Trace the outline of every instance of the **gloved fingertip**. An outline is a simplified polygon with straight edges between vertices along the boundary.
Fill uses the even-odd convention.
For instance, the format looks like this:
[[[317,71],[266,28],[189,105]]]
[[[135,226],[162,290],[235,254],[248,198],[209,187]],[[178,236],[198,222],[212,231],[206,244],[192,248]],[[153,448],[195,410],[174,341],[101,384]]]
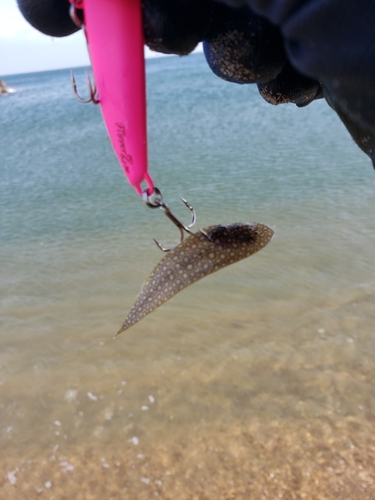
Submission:
[[[195,49],[198,43],[202,41],[208,30],[211,18],[212,0],[143,0],[142,10],[145,40],[147,45],[151,50],[167,54],[187,55]]]
[[[280,74],[273,80],[262,84],[258,84],[258,89],[261,96],[269,103],[273,105],[277,105],[287,103],[294,103],[299,107],[303,107],[308,105],[320,95],[321,91],[319,82],[303,75],[298,72],[288,63],[287,63]]]
[[[69,13],[70,5],[69,0],[17,0],[18,6],[24,18],[35,28],[44,34],[54,37],[64,37],[72,34],[80,29],[71,19]]]
[[[213,3],[213,9],[212,22],[208,33],[203,43],[204,53],[209,67],[216,75],[225,80],[236,83],[243,84],[266,82],[275,78],[281,71],[286,61],[286,57],[281,35],[278,29],[252,12],[248,7],[235,8],[219,3]]]

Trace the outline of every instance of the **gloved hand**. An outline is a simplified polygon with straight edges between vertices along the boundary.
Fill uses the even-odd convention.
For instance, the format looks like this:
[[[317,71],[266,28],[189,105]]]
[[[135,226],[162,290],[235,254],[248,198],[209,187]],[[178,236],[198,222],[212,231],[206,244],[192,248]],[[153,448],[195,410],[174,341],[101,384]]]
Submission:
[[[319,82],[303,75],[291,67],[285,52],[284,42],[279,29],[271,24],[264,18],[257,15],[247,6],[234,8],[223,4],[214,2],[210,27],[203,42],[204,52],[208,63],[213,72],[225,80],[241,84],[257,83],[260,94],[268,102],[275,105],[289,102],[293,102],[300,106],[305,106],[317,98],[323,97]]]
[[[241,84],[256,83],[262,97],[272,104],[292,102],[300,107],[324,96],[345,124],[358,146],[374,160],[375,140],[375,40],[372,31],[375,20],[375,3],[364,0],[312,0],[308,3],[304,0],[142,0],[145,41],[150,48],[161,53],[187,55],[202,41],[207,62],[214,73],[225,80]],[[41,32],[56,37],[69,35],[79,29],[69,18],[69,0],[17,0],[21,11],[26,19]]]
[[[142,4],[145,40],[150,49],[167,54],[185,55],[193,51],[199,42],[204,41],[204,51],[209,65],[213,72],[223,79],[238,83],[260,83],[260,94],[270,103],[295,102],[299,105],[309,102],[318,94],[319,84],[299,74],[288,65],[282,37],[279,30],[264,19],[253,13],[247,6],[236,8],[211,0],[144,0]],[[51,36],[64,36],[73,33],[79,29],[70,18],[69,13],[70,4],[68,0],[18,0],[19,7],[27,20],[40,31]],[[281,72],[286,65],[286,71]]]

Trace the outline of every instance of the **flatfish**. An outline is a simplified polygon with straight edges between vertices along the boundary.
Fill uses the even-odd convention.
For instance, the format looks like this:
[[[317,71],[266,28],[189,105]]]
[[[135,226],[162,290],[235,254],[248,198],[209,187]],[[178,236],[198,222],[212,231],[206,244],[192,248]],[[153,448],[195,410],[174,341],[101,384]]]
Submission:
[[[267,245],[273,236],[274,232],[270,227],[260,223],[235,223],[228,225],[215,225],[207,227],[191,235],[169,252],[156,266],[144,284],[136,300],[125,321],[117,334],[125,331],[186,287],[203,278],[229,265],[253,255]]]

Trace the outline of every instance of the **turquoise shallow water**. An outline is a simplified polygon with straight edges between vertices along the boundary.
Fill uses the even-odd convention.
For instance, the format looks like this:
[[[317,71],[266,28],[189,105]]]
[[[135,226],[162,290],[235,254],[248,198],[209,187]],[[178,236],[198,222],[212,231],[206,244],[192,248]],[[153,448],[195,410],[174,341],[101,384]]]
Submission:
[[[262,101],[253,87],[231,85],[211,75],[201,54],[183,58],[164,58],[147,62],[150,171],[170,207],[182,218],[189,216],[178,197],[185,196],[198,212],[198,227],[240,221],[261,221],[276,229],[276,237],[262,252],[187,289],[116,340],[111,339],[126,316],[144,280],[162,256],[152,242],[153,236],[169,246],[179,235],[160,211],[149,210],[128,185],[111,149],[98,108],[74,101],[67,70],[7,77],[6,81],[19,92],[1,98],[0,237],[0,379],[1,405],[0,428],[3,449],[19,451],[9,464],[12,469],[32,454],[36,461],[32,486],[43,488],[42,456],[58,445],[66,457],[91,448],[100,466],[101,450],[124,442],[125,459],[131,462],[133,449],[153,450],[162,441],[164,457],[171,457],[174,444],[206,424],[213,429],[225,421],[228,440],[254,422],[294,424],[297,429],[327,420],[344,425],[350,417],[358,420],[364,440],[370,435],[375,411],[373,404],[375,297],[375,176],[369,161],[355,146],[335,115],[322,100],[300,110],[293,105],[274,108]],[[145,494],[146,482],[136,477],[137,495]],[[80,86],[84,85],[84,69],[76,71]]]

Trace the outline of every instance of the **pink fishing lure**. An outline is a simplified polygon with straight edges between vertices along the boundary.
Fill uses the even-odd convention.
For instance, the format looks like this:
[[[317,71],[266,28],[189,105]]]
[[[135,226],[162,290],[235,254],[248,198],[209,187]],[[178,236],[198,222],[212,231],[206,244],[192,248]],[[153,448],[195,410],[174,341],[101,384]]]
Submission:
[[[84,25],[99,101],[104,119],[113,147],[130,184],[135,188],[138,194],[142,194],[143,189],[141,185],[144,181],[150,190],[153,186],[153,182],[148,173],[146,99],[145,76],[144,45],[141,6],[141,0],[79,0],[84,12]]]

